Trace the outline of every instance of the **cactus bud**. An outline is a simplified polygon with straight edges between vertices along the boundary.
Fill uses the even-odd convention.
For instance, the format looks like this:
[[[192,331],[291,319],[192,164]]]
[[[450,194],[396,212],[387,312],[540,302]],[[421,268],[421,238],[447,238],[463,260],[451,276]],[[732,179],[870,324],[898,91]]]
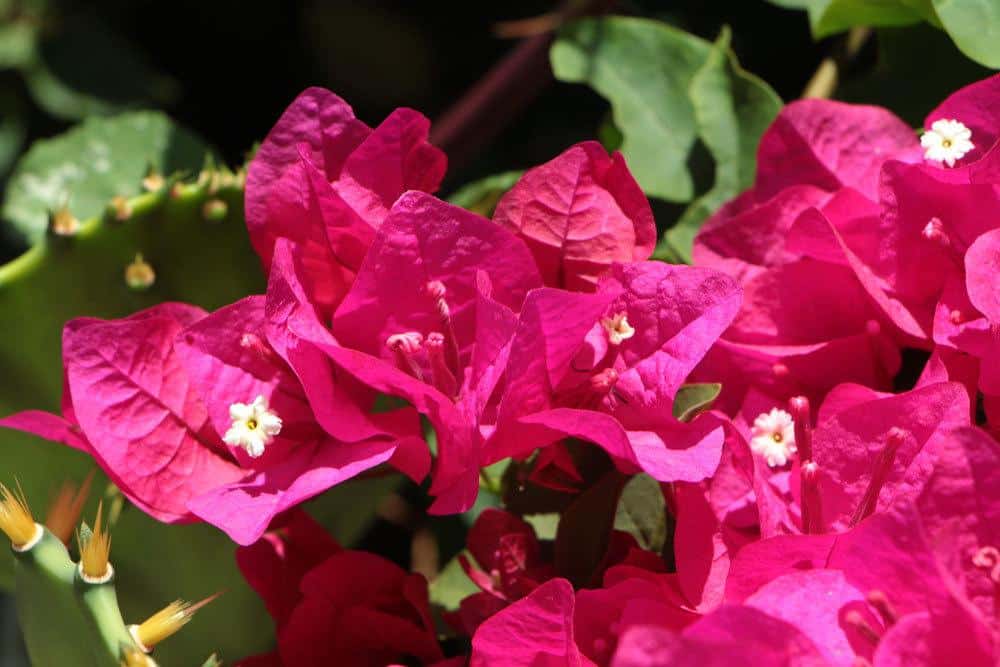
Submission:
[[[228,206],[224,200],[213,198],[206,201],[202,208],[203,217],[210,222],[219,222],[225,219],[228,212]]]
[[[113,569],[109,561],[111,541],[110,534],[102,524],[103,502],[99,502],[94,528],[89,532],[82,529],[77,533],[80,556],[79,570],[82,578],[86,583],[102,583],[111,579],[113,575]]]
[[[170,198],[177,199],[181,197],[184,191],[185,187],[182,182],[176,182],[170,187],[169,194]]]
[[[126,197],[118,195],[114,197],[110,200],[108,208],[110,213],[114,219],[120,222],[124,222],[131,218],[133,212],[131,205]]]
[[[150,165],[145,177],[143,178],[142,183],[143,187],[149,192],[156,192],[162,189],[166,182],[163,176],[156,170],[154,166]]]
[[[123,651],[123,655],[121,663],[121,667],[157,667],[157,663],[153,659],[140,649],[133,647],[126,647]]]
[[[57,492],[48,510],[44,524],[59,540],[68,545],[73,535],[75,526],[79,523],[83,508],[89,494],[94,474],[92,470],[78,488],[72,481],[64,481]]]
[[[43,532],[40,526],[35,523],[23,493],[19,486],[17,491],[13,492],[4,485],[0,484],[0,528],[8,537],[11,541],[13,548],[18,551],[25,551],[36,543]]]
[[[80,221],[71,213],[67,207],[64,206],[50,215],[49,220],[49,230],[57,236],[68,237],[74,236],[79,231],[80,225]]]
[[[134,290],[143,290],[147,289],[153,285],[155,281],[156,275],[152,266],[145,261],[141,253],[137,253],[133,261],[126,266],[124,274],[125,281],[128,287]]]
[[[194,604],[181,600],[177,600],[169,604],[141,624],[129,626],[129,632],[138,645],[148,652],[155,646],[173,635],[188,623],[197,611],[217,598],[221,594],[217,593]]]

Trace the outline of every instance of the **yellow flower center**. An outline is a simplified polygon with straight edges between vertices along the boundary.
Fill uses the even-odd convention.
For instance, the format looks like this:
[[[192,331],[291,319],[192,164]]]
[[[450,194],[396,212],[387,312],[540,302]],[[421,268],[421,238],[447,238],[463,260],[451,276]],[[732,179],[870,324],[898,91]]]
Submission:
[[[246,425],[249,430],[256,430],[258,426],[258,422],[254,419],[253,420],[252,418],[247,420]]]

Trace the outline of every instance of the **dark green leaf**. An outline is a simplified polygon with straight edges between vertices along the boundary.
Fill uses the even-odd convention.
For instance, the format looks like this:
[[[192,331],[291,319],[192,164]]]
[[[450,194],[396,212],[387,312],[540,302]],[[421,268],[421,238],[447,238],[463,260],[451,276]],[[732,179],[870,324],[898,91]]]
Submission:
[[[810,4],[808,9],[813,33],[816,38],[821,38],[847,30],[854,26],[903,26],[919,22],[923,18],[913,5],[902,0],[819,0]]]
[[[1000,0],[768,0],[780,6],[807,10],[813,34],[818,39],[859,26],[874,27],[891,27],[904,26],[924,21],[946,32],[961,52],[979,63],[995,69],[1000,68]]]
[[[487,217],[491,217],[497,204],[504,194],[513,187],[523,174],[523,170],[515,170],[492,175],[464,186],[448,197],[448,202]]]
[[[375,519],[375,514],[379,501],[401,485],[402,479],[399,474],[392,473],[378,476],[354,479],[330,489],[305,505],[308,512],[342,544],[349,547],[356,545]]]
[[[616,470],[612,470],[576,498],[563,513],[558,526],[554,548],[555,567],[558,574],[568,579],[577,587],[589,585],[606,554],[615,520],[618,501],[627,478]]]
[[[21,67],[32,96],[39,105],[52,115],[69,120],[77,120],[93,115],[106,115],[141,106],[163,105],[175,97],[177,86],[173,81],[154,71],[137,48],[93,14],[74,14],[49,20],[50,28],[41,32],[34,48],[33,58]]]
[[[709,409],[721,390],[721,383],[693,383],[682,386],[678,391],[674,401],[673,412],[674,417],[682,421],[689,421],[702,412]]]
[[[985,78],[991,74],[989,70],[968,59],[952,47],[949,36],[927,24],[905,28],[887,28],[878,30],[875,37],[878,59],[873,69],[862,76],[847,80],[838,88],[837,97],[845,101],[889,106],[891,110],[913,126],[920,126],[927,114],[947,96],[962,86]],[[915,79],[921,81],[918,87],[911,84]]]
[[[711,189],[693,202],[677,223],[666,232],[665,238],[677,255],[685,261],[690,261],[693,240],[702,223],[724,203],[753,184],[756,166],[756,153],[760,137],[781,110],[781,100],[766,83],[742,69],[730,49],[730,31],[724,29],[705,62],[692,79],[689,90],[700,137],[712,155],[715,163],[715,180]]]
[[[26,121],[24,103],[14,91],[5,90],[0,93],[0,176],[5,175],[13,165],[21,150],[27,133],[25,125]]]
[[[634,536],[640,547],[658,554],[662,551],[665,543],[667,528],[666,504],[659,483],[647,474],[641,473],[631,478],[624,488],[618,503],[613,528],[629,533]]]

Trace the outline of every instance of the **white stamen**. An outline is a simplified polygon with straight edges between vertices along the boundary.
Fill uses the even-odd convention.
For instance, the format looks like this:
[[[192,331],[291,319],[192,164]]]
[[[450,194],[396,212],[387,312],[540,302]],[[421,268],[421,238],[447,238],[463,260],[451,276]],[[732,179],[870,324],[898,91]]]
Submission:
[[[423,336],[418,332],[411,331],[397,334],[390,335],[386,341],[386,346],[391,350],[401,352],[407,355],[412,355],[417,353],[423,344],[424,340]]]
[[[750,447],[754,452],[763,457],[770,467],[784,466],[796,451],[793,418],[789,413],[773,407],[770,412],[760,414],[754,421],[751,431]]]
[[[256,458],[262,455],[266,446],[280,433],[282,426],[282,421],[275,412],[269,410],[267,401],[264,397],[259,395],[250,404],[238,403],[233,403],[230,407],[231,426],[222,439],[229,445],[241,447],[252,457]]]
[[[618,346],[624,341],[631,338],[635,334],[635,330],[629,323],[625,313],[618,313],[611,317],[602,318],[602,324],[607,332],[609,341],[613,345]]]
[[[992,546],[986,546],[979,549],[973,556],[972,561],[975,566],[988,572],[990,578],[995,584],[1000,584],[1000,550]]]
[[[960,159],[973,149],[974,145],[971,141],[971,130],[958,120],[950,119],[938,119],[932,124],[930,129],[921,136],[921,144],[925,151],[925,159],[936,162],[942,162],[951,167]]]

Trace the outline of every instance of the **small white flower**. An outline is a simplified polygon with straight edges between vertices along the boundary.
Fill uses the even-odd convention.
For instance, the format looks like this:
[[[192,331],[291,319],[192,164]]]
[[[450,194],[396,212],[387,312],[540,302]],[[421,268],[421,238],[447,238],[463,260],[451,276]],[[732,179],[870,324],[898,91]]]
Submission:
[[[925,159],[936,162],[942,162],[951,167],[960,159],[973,149],[974,145],[971,141],[971,130],[961,122],[951,119],[939,119],[932,124],[930,129],[921,136],[921,144],[925,151]]]
[[[773,407],[770,412],[760,414],[754,421],[751,431],[752,437],[750,441],[750,446],[753,451],[764,458],[769,466],[773,467],[785,465],[789,459],[796,451],[793,418],[788,412]]]
[[[611,317],[602,318],[602,323],[608,334],[609,342],[615,346],[619,345],[624,341],[634,336],[635,330],[629,323],[625,313],[619,313]]]
[[[232,424],[222,439],[229,445],[241,447],[252,457],[256,458],[262,455],[266,446],[280,433],[282,426],[282,421],[275,412],[269,410],[267,401],[264,397],[259,395],[250,404],[234,403],[229,408]]]

